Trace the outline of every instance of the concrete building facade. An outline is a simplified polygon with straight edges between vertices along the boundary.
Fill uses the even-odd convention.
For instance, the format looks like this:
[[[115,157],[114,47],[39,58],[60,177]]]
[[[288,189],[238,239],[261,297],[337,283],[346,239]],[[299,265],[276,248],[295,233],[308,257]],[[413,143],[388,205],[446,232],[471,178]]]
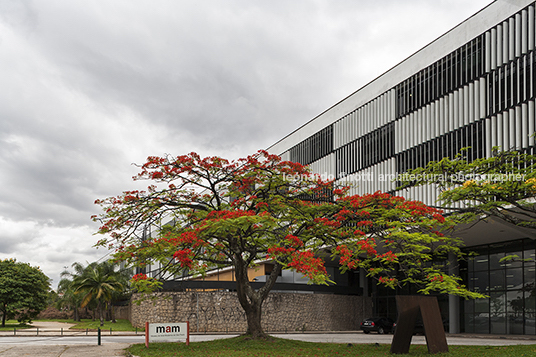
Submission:
[[[489,157],[494,146],[535,154],[535,112],[536,82],[536,19],[535,2],[527,0],[501,1],[497,0],[380,76],[271,146],[268,150],[286,159],[308,165],[315,173],[353,184],[351,194],[363,194],[377,191],[394,192],[396,183],[392,179],[398,174],[444,157],[453,157],[462,148],[470,146],[469,155],[473,158]],[[478,256],[462,266],[459,272],[466,280],[469,287],[491,297],[475,301],[461,301],[453,297],[445,298],[441,305],[451,332],[536,334],[536,280],[534,235],[529,232],[509,227],[498,222],[493,223],[463,237],[468,247],[477,252]],[[436,204],[437,192],[431,187],[417,187],[401,194],[407,198],[416,199],[432,205]],[[363,291],[375,297],[375,312],[393,314],[392,299],[371,286]],[[509,264],[499,263],[500,258],[514,253],[523,257],[526,261]]]

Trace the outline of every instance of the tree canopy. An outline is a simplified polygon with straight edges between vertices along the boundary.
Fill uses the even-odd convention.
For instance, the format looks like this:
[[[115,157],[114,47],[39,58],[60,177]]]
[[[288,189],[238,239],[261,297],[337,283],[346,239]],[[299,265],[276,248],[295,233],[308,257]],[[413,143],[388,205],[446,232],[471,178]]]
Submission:
[[[428,163],[426,167],[414,169],[403,175],[403,184],[400,189],[413,186],[430,185],[436,186],[439,191],[438,200],[443,209],[447,209],[466,221],[484,220],[489,217],[496,217],[507,223],[530,229],[536,229],[536,207],[533,200],[536,195],[536,156],[518,152],[514,150],[504,152],[495,147],[492,157],[471,160],[467,157],[465,149],[452,159],[448,158]]]
[[[103,224],[98,231],[106,236],[97,243],[115,250],[115,257],[139,268],[158,261],[162,267],[158,279],[171,278],[184,272],[202,275],[212,268],[234,266],[238,298],[246,313],[249,334],[258,337],[263,336],[261,324],[261,306],[282,269],[291,269],[306,275],[312,283],[323,284],[332,283],[318,252],[331,251],[345,269],[363,268],[380,283],[392,287],[408,283],[419,284],[423,293],[437,291],[469,297],[477,297],[461,285],[458,277],[449,275],[435,261],[451,254],[461,256],[461,242],[444,234],[455,223],[443,217],[440,210],[428,207],[421,203],[378,192],[362,196],[348,196],[348,187],[338,186],[331,180],[324,180],[300,164],[286,161],[264,151],[233,162],[214,156],[203,158],[194,153],[176,157],[149,157],[135,178],[154,181],[147,191],[128,191],[118,196],[95,201],[103,208],[103,214],[92,217]],[[274,261],[274,268],[263,287],[255,291],[248,280],[247,269],[264,260]],[[133,284],[140,291],[151,291],[160,286],[155,279],[139,274],[134,277]],[[152,225],[159,228],[159,236],[142,238],[141,232]]]
[[[14,259],[6,259],[0,261],[0,311],[2,314],[2,327],[5,326],[6,319],[10,318],[17,317],[20,322],[29,322],[43,310],[47,307],[47,303],[50,281],[48,277],[37,267],[33,267],[26,263],[18,262]]]
[[[98,311],[101,327],[104,323],[104,317],[103,310],[107,304],[110,309],[110,319],[115,322],[113,314],[112,303],[116,300],[122,297],[129,288],[128,284],[131,273],[127,270],[116,269],[118,265],[110,261],[104,261],[102,262],[94,262],[84,266],[77,262],[73,263],[74,273],[67,271],[62,272],[61,276],[63,277],[58,284],[58,291],[62,293],[62,297],[59,301],[60,305],[65,307],[72,308],[74,312],[74,319],[79,321],[78,308],[83,308],[89,306],[94,306]]]

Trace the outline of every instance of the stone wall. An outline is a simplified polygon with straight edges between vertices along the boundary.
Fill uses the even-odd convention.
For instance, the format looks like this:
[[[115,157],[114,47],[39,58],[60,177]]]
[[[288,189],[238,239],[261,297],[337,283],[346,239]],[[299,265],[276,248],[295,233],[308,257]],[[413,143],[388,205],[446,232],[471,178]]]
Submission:
[[[371,299],[360,296],[321,294],[287,293],[271,293],[263,305],[262,320],[264,330],[268,332],[314,331],[330,331],[357,330],[361,321],[370,316],[372,309]],[[154,323],[161,322],[177,322],[190,321],[190,331],[195,332],[246,332],[246,321],[245,314],[238,301],[236,293],[228,292],[164,292],[152,294],[153,299],[131,304],[131,323],[137,327],[143,327],[146,321]],[[139,295],[134,295],[133,300],[139,299]]]
[[[114,306],[114,314],[116,319],[125,319],[130,320],[130,309],[131,309],[130,305],[126,305],[128,306]]]

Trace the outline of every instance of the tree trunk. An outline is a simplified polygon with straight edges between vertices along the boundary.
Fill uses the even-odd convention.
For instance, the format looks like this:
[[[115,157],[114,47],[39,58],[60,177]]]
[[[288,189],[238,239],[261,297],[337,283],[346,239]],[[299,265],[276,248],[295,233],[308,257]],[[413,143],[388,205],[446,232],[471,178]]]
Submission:
[[[247,327],[246,335],[250,335],[254,339],[264,338],[267,337],[262,328],[262,300],[255,303],[251,303],[246,311]]]
[[[7,310],[7,306],[8,305],[4,304],[2,312],[2,321],[1,326],[4,327],[5,327],[6,321]]]
[[[110,307],[111,321],[112,323],[116,323],[117,322],[115,316],[115,309],[113,304],[111,303],[110,302]]]
[[[102,327],[104,325],[104,321],[103,310],[102,304],[103,303],[99,302],[97,307],[99,314],[100,326]]]
[[[234,260],[236,283],[237,281],[237,295],[240,303],[246,314],[247,326],[246,336],[247,334],[253,339],[261,339],[269,337],[262,329],[262,305],[268,294],[274,285],[277,278],[281,270],[281,266],[277,263],[275,266],[267,281],[263,287],[256,291],[252,288],[248,279],[247,270],[247,265],[242,258],[241,255],[235,255]]]
[[[80,321],[79,312],[78,314],[78,309],[75,305],[74,310],[74,317],[73,315],[74,321]]]

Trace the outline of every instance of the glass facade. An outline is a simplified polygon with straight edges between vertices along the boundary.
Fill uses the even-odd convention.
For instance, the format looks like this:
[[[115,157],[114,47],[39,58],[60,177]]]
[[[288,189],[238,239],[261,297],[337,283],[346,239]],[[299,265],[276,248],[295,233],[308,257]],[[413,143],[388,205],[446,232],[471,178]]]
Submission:
[[[488,298],[464,301],[462,309],[462,331],[472,333],[497,334],[536,334],[536,283],[535,244],[533,240],[526,239],[502,244],[493,244],[472,248],[470,249],[477,253],[467,261],[461,271],[467,282],[469,289],[485,294]]]

